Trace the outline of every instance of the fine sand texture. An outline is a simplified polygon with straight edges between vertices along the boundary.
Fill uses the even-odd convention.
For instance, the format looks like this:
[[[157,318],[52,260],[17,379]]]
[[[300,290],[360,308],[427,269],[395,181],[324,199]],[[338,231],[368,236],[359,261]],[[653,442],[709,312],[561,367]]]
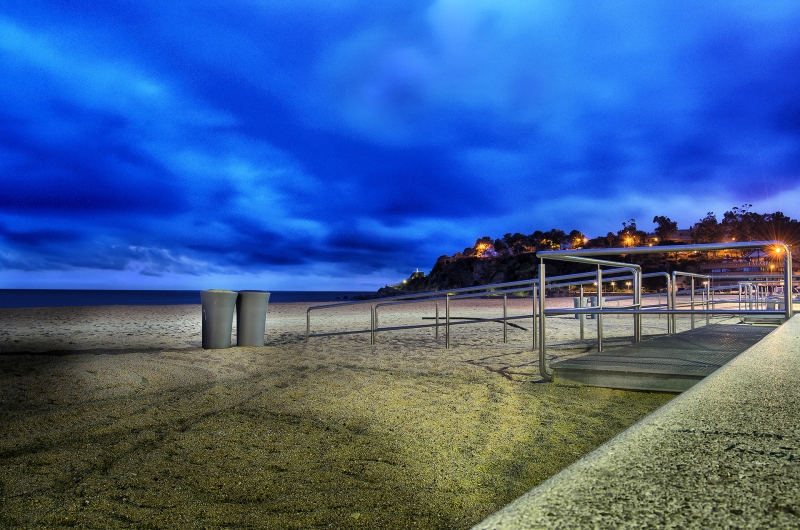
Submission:
[[[434,328],[379,332],[374,346],[365,334],[305,338],[307,304],[270,304],[265,347],[201,350],[201,306],[128,306],[0,309],[0,528],[468,528],[668,401],[673,395],[551,384],[539,378],[537,354],[531,350],[531,319],[511,321],[504,344],[502,324],[497,321],[451,327],[451,349],[444,348],[444,329],[436,339]],[[586,320],[584,342],[579,337],[579,321],[568,316],[548,318],[548,341],[556,358],[580,354],[592,347],[596,321]],[[312,312],[312,332],[369,328],[368,304]],[[435,308],[431,303],[380,307],[380,326],[435,323]],[[453,302],[452,317],[501,318],[502,299]],[[631,341],[630,317],[605,317],[606,345]],[[530,299],[509,300],[508,316],[530,313]],[[653,317],[644,324],[645,334],[666,332],[666,320]]]

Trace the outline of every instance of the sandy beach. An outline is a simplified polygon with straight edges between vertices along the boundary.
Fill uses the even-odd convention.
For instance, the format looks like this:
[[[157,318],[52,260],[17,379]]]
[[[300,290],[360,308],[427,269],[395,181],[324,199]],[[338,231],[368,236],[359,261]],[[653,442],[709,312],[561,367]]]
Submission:
[[[452,349],[445,349],[443,328],[436,340],[433,328],[380,332],[374,346],[365,334],[304,339],[308,304],[270,304],[265,347],[201,350],[200,306],[130,306],[0,309],[0,526],[14,528],[468,528],[671,399],[672,395],[547,384],[538,375],[537,354],[531,350],[530,320],[512,321],[525,329],[508,327],[508,343],[503,343],[503,326],[496,322],[452,327]],[[578,321],[569,317],[548,318],[548,340],[556,357],[578,355],[591,347],[596,323],[586,320],[585,340],[580,342]],[[369,307],[361,305],[312,313],[312,332],[368,328]],[[433,304],[381,308],[380,326],[432,323]],[[455,301],[452,316],[502,317],[500,300]],[[606,344],[631,340],[631,317],[605,317]],[[530,313],[530,299],[509,299],[509,315]],[[644,334],[666,332],[666,319],[645,319]],[[572,299],[553,299],[552,304],[572,304]]]

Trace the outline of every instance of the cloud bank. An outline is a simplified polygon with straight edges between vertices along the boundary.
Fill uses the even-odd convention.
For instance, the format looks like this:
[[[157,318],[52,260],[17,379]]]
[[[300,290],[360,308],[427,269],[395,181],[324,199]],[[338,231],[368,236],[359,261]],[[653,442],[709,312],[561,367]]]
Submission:
[[[762,211],[800,217],[800,33],[800,6],[795,2],[627,2],[590,6],[582,2],[443,0],[432,2],[238,2],[15,3],[0,8],[0,154],[0,287],[57,286],[204,288],[210,285],[275,289],[376,288],[430,266],[439,255],[460,250],[480,236],[558,227],[599,236],[633,217],[645,229],[654,215],[668,215],[685,227],[707,214],[747,203]]]

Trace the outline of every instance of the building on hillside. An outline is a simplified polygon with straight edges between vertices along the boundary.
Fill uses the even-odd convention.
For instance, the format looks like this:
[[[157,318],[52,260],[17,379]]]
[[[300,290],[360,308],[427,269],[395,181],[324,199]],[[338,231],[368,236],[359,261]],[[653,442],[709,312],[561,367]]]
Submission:
[[[729,254],[721,259],[701,263],[700,268],[700,273],[705,274],[711,274],[717,277],[723,277],[727,275],[733,275],[756,274],[760,273],[767,274],[775,274],[784,272],[784,259],[783,255],[765,251],[761,249],[757,249],[748,253],[741,257],[734,257]]]
[[[678,229],[670,236],[669,241],[681,243],[691,243],[694,231],[690,227],[689,229]],[[652,233],[647,233],[646,238],[646,244],[650,246],[658,245],[660,241],[654,232]]]

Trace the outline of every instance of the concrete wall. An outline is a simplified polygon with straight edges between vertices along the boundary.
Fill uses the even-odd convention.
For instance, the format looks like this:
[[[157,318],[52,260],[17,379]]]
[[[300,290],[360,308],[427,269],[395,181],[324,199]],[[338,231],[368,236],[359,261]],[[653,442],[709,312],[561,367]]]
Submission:
[[[476,525],[475,529],[571,528],[800,528],[800,314],[773,331],[770,335],[685,393],[503,509]]]

